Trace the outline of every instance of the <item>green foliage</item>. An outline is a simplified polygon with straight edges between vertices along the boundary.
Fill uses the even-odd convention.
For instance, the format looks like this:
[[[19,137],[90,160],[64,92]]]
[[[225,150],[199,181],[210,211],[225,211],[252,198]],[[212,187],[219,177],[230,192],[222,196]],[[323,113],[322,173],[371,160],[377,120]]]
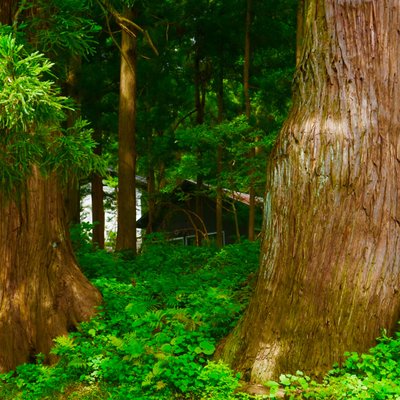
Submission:
[[[37,46],[40,50],[48,55],[57,56],[58,60],[73,55],[86,56],[94,53],[97,42],[95,37],[101,28],[90,16],[91,11],[86,1],[74,0],[37,0],[33,1],[26,1],[24,5],[25,10],[33,9],[33,18],[29,20],[23,28],[28,31],[28,36],[34,35]],[[34,12],[39,8],[41,12]]]
[[[52,81],[44,80],[45,75],[49,76],[52,65],[43,55],[37,52],[30,54],[26,52],[23,45],[17,43],[11,35],[0,36],[0,103],[1,108],[0,121],[0,128],[8,133],[30,134],[34,129],[41,128],[45,125],[50,128],[57,124],[64,119],[64,111],[67,106],[66,98],[59,95],[59,92]]]
[[[128,260],[114,254],[92,250],[90,240],[85,232],[89,226],[76,227],[71,234],[80,264],[101,291],[105,302],[91,321],[81,324],[78,330],[67,337],[57,337],[52,353],[59,357],[59,362],[52,367],[44,366],[39,359],[37,364],[27,364],[19,367],[15,373],[1,375],[0,398],[12,399],[78,398],[79,394],[85,393],[86,398],[139,399],[167,400],[172,399],[232,399],[239,380],[224,364],[210,361],[215,351],[219,339],[227,334],[240,316],[246,306],[253,281],[253,273],[258,267],[259,243],[246,243],[226,247],[222,250],[208,247],[187,247],[161,242],[152,243],[148,241],[140,256]]]
[[[232,400],[235,398],[234,391],[239,387],[239,375],[235,376],[230,368],[221,362],[209,362],[203,369],[196,382],[196,389],[200,399],[203,400]]]
[[[215,186],[218,182],[222,187],[238,191],[248,192],[251,181],[256,182],[259,189],[264,188],[265,178],[266,155],[271,149],[276,137],[276,132],[270,135],[251,125],[247,120],[245,116],[241,115],[231,120],[212,126],[205,124],[178,130],[175,135],[175,141],[179,148],[181,155],[177,161],[168,171],[168,180],[171,184],[165,187],[164,191],[170,191],[174,189],[177,181],[189,178],[194,180],[201,175],[205,181]],[[218,145],[223,149],[222,170],[217,176],[217,159]],[[257,147],[257,156],[249,158],[250,151]]]
[[[28,54],[23,45],[19,44],[11,35],[0,35],[0,183],[2,191],[8,193],[25,182],[31,173],[33,165],[40,168],[43,173],[57,172],[61,178],[72,173],[78,175],[87,174],[94,169],[102,170],[100,159],[93,154],[94,142],[91,138],[91,132],[86,121],[77,120],[74,126],[66,130],[61,129],[61,125],[65,118],[65,110],[72,110],[72,105],[66,97],[61,96],[54,82],[50,80],[52,63],[41,54],[37,52]]]
[[[281,375],[280,382],[266,382],[271,389],[271,397],[273,399],[279,387],[283,388],[289,399],[330,399],[334,400],[347,399],[400,399],[400,388],[399,384],[400,378],[400,333],[396,333],[394,339],[385,335],[378,339],[378,344],[366,354],[359,354],[355,352],[345,352],[346,359],[341,367],[336,365],[325,377],[322,383],[316,382],[299,371],[294,375]]]

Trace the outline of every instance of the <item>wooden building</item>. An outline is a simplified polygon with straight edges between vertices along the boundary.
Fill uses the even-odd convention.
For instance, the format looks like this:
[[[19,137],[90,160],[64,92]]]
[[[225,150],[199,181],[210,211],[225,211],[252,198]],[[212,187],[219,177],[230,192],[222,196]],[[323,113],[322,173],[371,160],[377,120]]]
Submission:
[[[216,240],[216,195],[214,189],[203,184],[200,188],[194,181],[184,180],[172,193],[159,200],[155,207],[153,215],[150,219],[149,212],[145,213],[137,222],[137,228],[141,228],[148,233],[164,232],[168,240],[175,240],[187,245],[209,243]],[[224,190],[222,222],[223,228],[223,244],[233,243],[247,237],[248,233],[249,203],[249,194]],[[256,223],[257,230],[261,230],[262,210],[262,199],[257,198]]]

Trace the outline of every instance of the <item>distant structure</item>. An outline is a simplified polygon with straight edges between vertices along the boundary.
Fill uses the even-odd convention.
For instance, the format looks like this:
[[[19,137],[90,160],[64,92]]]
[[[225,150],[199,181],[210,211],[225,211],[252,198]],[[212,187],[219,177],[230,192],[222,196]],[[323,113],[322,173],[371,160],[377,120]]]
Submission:
[[[142,229],[149,233],[163,232],[168,240],[173,240],[186,245],[194,244],[198,245],[215,241],[216,237],[216,194],[212,187],[203,184],[200,189],[194,181],[184,180],[173,192],[160,199],[156,204],[151,225],[148,211],[144,213],[137,223],[137,228]],[[224,244],[234,243],[248,236],[249,195],[244,193],[224,190],[223,207],[223,240]],[[256,214],[257,230],[261,230],[262,210],[262,199],[257,197],[257,210]]]

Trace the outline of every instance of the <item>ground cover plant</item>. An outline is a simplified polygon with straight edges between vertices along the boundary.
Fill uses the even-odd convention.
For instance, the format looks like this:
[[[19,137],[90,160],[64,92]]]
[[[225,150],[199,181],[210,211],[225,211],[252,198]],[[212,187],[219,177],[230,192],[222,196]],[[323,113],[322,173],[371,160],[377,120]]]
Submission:
[[[259,244],[247,242],[218,250],[212,247],[188,247],[172,245],[161,241],[145,244],[140,256],[131,258],[100,251],[93,251],[84,235],[79,231],[72,234],[80,240],[75,241],[77,256],[85,273],[100,290],[103,296],[103,304],[94,318],[66,337],[57,337],[52,354],[59,359],[55,365],[50,366],[43,364],[43,356],[39,355],[35,363],[22,365],[12,372],[1,375],[0,388],[0,399],[155,399],[230,399],[238,385],[238,377],[224,364],[211,360],[219,340],[229,332],[245,308],[249,297],[258,263]]]
[[[249,242],[225,247],[222,251],[212,247],[187,247],[169,244],[155,237],[144,245],[140,255],[133,258],[101,251],[94,251],[87,235],[91,226],[81,226],[72,232],[77,256],[83,269],[101,291],[104,301],[95,318],[80,325],[79,329],[68,336],[56,338],[53,354],[59,361],[53,366],[45,365],[43,355],[38,355],[35,362],[19,366],[15,371],[0,375],[0,398],[5,400],[24,399],[32,400],[43,399],[65,400],[82,399],[142,399],[241,400],[274,398],[305,399],[400,399],[400,333],[393,338],[383,335],[368,354],[346,353],[346,359],[340,367],[336,364],[320,383],[298,371],[295,375],[282,375],[278,381],[265,382],[271,394],[257,397],[238,392],[240,377],[222,363],[212,359],[218,342],[232,329],[246,306],[251,293],[258,264],[259,244]]]
[[[270,386],[272,395],[269,397],[277,397],[279,392],[284,392],[287,399],[327,399],[331,400],[352,399],[374,399],[378,400],[389,399],[400,399],[400,332],[393,337],[388,337],[384,332],[376,345],[367,354],[359,354],[355,352],[349,352],[345,353],[346,358],[342,366],[336,365],[319,383],[299,371],[294,375],[281,375],[279,382],[267,382],[267,386]]]

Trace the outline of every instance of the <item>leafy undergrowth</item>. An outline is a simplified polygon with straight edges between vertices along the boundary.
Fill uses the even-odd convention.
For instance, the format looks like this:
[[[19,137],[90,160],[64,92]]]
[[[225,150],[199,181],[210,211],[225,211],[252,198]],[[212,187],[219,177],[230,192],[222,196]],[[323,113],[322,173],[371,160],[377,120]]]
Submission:
[[[271,388],[272,397],[276,396],[272,393],[285,392],[285,399],[324,399],[328,400],[361,399],[373,399],[378,400],[389,399],[400,400],[400,332],[393,338],[384,335],[378,339],[378,344],[366,354],[359,354],[355,352],[345,353],[346,358],[341,368],[337,365],[327,374],[321,383],[317,383],[309,377],[298,371],[296,375],[281,375],[279,382],[268,382],[267,386]]]
[[[254,273],[258,265],[259,247],[257,243],[245,243],[226,247],[219,251],[210,247],[191,247],[175,246],[164,242],[145,246],[141,255],[134,258],[119,256],[102,251],[92,251],[82,239],[76,253],[86,274],[102,292],[104,301],[96,316],[90,321],[79,326],[78,330],[65,337],[57,338],[52,353],[59,357],[59,362],[51,367],[43,364],[42,356],[38,356],[37,362],[20,366],[15,371],[0,376],[0,399],[136,399],[204,399],[227,400],[237,398],[250,398],[245,395],[234,394],[239,378],[224,364],[210,361],[219,340],[231,330],[247,304],[254,281]]]
[[[22,365],[14,371],[0,376],[0,399],[5,400],[74,400],[78,399],[153,400],[247,400],[257,398],[235,391],[239,385],[239,376],[222,363],[211,360],[218,342],[232,329],[246,306],[253,287],[258,261],[259,247],[257,243],[245,243],[226,247],[221,251],[208,247],[186,247],[170,245],[162,242],[145,246],[141,255],[135,258],[93,250],[83,234],[78,241],[77,255],[86,274],[102,292],[105,301],[94,319],[79,326],[78,330],[67,337],[57,338],[53,353],[60,358],[57,364],[49,366],[43,364],[43,356],[39,355],[36,363]],[[330,400],[353,399],[400,399],[400,333],[393,338],[383,335],[368,354],[347,353],[345,362],[341,367],[335,366],[321,382],[317,383],[299,371],[296,375],[281,375],[278,382],[265,382],[270,389],[270,395],[259,396],[258,399],[272,398]]]

